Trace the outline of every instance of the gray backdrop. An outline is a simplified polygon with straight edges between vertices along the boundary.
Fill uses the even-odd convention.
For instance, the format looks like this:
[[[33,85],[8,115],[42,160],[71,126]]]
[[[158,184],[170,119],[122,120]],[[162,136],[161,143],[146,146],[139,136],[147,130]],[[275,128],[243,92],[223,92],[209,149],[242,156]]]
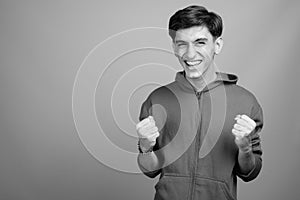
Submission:
[[[239,83],[254,93],[263,107],[265,120],[265,126],[261,134],[263,149],[263,168],[260,175],[255,181],[248,183],[239,182],[239,198],[244,200],[263,199],[294,199],[299,196],[300,142],[299,104],[300,99],[298,78],[300,57],[299,37],[300,33],[299,14],[300,1],[295,0],[209,1],[142,1],[138,0],[130,1],[8,1],[1,0],[0,5],[0,109],[0,200],[28,200],[131,199],[152,199],[154,194],[154,185],[157,179],[150,179],[138,173],[127,173],[118,162],[111,167],[106,163],[99,160],[80,139],[86,132],[77,133],[72,108],[72,93],[77,73],[85,58],[94,47],[113,35],[130,29],[148,27],[166,28],[170,16],[178,9],[191,4],[201,4],[221,15],[225,23],[224,38],[225,44],[222,52],[215,61],[221,70],[238,74]],[[135,40],[146,40],[156,48],[160,45],[164,48],[170,50],[170,39],[160,31],[146,31],[143,36],[138,31],[128,32],[123,37],[112,38],[104,44],[99,46],[100,50],[95,54],[97,65],[100,70],[109,65],[100,61],[112,55],[116,58],[98,83],[95,98],[95,110],[99,122],[103,121],[107,112],[113,113],[118,122],[119,132],[113,119],[101,125],[112,142],[129,152],[135,152],[134,123],[136,123],[139,108],[149,91],[160,84],[171,81],[180,67],[175,58],[168,52],[153,49],[136,51],[120,56],[118,50],[123,48],[134,49]],[[103,153],[114,161],[128,162],[123,156],[119,156],[108,149]],[[135,67],[152,61],[157,64],[148,73],[145,67],[140,71]],[[126,89],[131,93],[130,99],[123,99],[119,94]],[[133,79],[146,80],[155,82],[150,84],[132,83]],[[102,108],[110,99],[102,100],[109,95],[113,96],[111,106]],[[158,62],[173,67],[174,71],[163,66],[160,74]],[[148,46],[140,41],[138,46],[144,47]]]

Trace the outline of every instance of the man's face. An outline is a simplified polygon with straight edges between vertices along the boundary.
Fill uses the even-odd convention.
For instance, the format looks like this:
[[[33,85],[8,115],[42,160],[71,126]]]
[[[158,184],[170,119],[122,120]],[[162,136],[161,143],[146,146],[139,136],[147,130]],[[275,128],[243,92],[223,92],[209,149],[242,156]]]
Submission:
[[[220,52],[222,45],[222,39],[218,38],[214,41],[213,37],[209,31],[205,26],[197,26],[189,28],[177,30],[173,45],[174,51],[188,78],[198,78],[205,74],[212,65],[214,59],[214,55]]]

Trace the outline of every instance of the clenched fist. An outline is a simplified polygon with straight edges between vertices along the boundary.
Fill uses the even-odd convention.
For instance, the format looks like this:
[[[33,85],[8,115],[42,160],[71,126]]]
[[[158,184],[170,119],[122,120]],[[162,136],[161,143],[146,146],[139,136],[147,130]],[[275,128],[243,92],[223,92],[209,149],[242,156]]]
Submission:
[[[142,151],[142,152],[146,152],[151,151],[151,150],[156,143],[156,139],[159,135],[158,129],[156,125],[155,124],[154,118],[152,116],[148,116],[150,117],[144,119],[137,124],[136,127],[137,132],[139,139],[139,144]]]
[[[235,137],[235,142],[238,147],[240,151],[244,152],[248,152],[252,150],[251,140],[249,136],[250,133],[255,129],[256,125],[255,121],[254,121],[249,117],[246,115],[237,115],[235,118],[236,122],[233,127],[232,132]]]

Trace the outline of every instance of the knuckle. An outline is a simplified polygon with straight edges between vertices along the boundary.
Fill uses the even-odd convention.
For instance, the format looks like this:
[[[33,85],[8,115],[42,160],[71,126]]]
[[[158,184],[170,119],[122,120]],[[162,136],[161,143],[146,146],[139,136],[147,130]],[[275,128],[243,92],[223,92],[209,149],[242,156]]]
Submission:
[[[142,136],[140,137],[146,137],[147,135],[147,131],[143,129],[141,129],[137,132]]]

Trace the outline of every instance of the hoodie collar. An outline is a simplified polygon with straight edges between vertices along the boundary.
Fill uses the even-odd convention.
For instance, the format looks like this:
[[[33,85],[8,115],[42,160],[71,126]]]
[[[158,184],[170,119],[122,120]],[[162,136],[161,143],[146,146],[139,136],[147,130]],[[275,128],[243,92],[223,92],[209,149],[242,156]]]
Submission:
[[[229,74],[220,72],[217,72],[217,77],[214,81],[210,83],[206,86],[205,85],[204,89],[201,91],[204,92],[208,91],[214,88],[223,83],[224,84],[236,84],[238,80],[238,78],[237,76],[233,74]],[[175,81],[177,81],[182,89],[187,92],[191,92],[195,93],[197,92],[195,87],[185,78],[185,72],[183,71],[181,71],[176,73]]]

